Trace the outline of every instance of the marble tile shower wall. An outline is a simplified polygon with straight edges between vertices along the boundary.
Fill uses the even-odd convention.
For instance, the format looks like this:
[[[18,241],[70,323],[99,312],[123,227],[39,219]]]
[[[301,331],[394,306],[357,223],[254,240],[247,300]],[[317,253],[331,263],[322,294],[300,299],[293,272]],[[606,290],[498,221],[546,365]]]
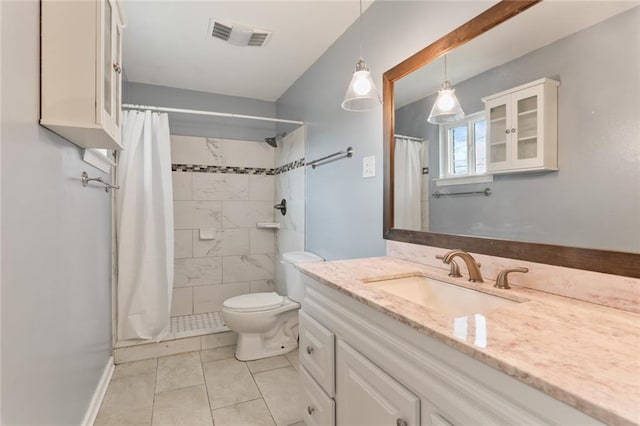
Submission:
[[[274,291],[276,251],[274,230],[256,229],[256,223],[260,221],[274,221],[275,177],[268,172],[275,168],[275,150],[267,145],[255,142],[180,136],[171,136],[171,149],[173,172],[175,239],[175,272],[171,316],[217,311],[221,310],[224,299],[233,296],[253,292]],[[213,234],[213,239],[201,239],[201,231]]]
[[[305,169],[304,165],[305,151],[305,128],[301,127],[285,137],[280,143],[275,155],[276,170],[280,171],[275,177],[275,198],[278,202],[284,197],[287,201],[287,213],[284,217],[277,211],[276,219],[280,224],[280,228],[276,234],[276,250],[280,260],[282,253],[293,251],[303,251],[305,247]],[[277,291],[281,294],[285,294],[284,282],[284,267],[280,262],[276,262],[276,274]]]

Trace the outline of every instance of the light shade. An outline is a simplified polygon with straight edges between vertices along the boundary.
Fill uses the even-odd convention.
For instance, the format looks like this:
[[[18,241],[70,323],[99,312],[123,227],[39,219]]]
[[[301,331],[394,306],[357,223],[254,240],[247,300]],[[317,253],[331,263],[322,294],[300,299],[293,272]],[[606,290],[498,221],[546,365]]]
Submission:
[[[449,81],[444,81],[432,108],[427,121],[433,124],[445,124],[455,122],[463,119],[465,115],[455,94],[455,88],[453,90]]]
[[[351,111],[365,111],[373,109],[381,104],[379,93],[372,79],[368,68],[364,60],[360,59],[356,65],[356,68],[346,92],[342,105],[343,109]]]

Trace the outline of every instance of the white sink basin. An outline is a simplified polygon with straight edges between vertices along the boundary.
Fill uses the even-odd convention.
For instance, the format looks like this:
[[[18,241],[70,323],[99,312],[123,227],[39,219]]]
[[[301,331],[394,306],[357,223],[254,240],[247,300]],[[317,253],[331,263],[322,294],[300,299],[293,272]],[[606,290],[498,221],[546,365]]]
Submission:
[[[368,280],[367,284],[384,291],[437,311],[453,318],[476,313],[483,313],[519,302],[465,288],[427,277],[418,276],[411,277],[373,281]]]

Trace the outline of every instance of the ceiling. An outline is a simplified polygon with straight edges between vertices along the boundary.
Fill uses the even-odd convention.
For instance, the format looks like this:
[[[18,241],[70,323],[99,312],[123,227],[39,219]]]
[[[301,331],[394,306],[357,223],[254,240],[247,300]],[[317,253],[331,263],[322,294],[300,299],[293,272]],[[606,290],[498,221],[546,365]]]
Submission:
[[[124,0],[124,8],[128,23],[125,32],[123,52],[126,76],[129,82],[140,82],[221,94],[275,101],[301,76],[358,17],[360,4],[355,0],[332,1],[275,1],[271,0],[251,1],[177,1],[155,0]],[[264,47],[237,47],[211,37],[208,33],[210,17],[230,25],[236,23],[273,32]],[[363,9],[367,8],[373,0],[364,1]]]
[[[462,46],[447,54],[447,78],[454,87],[459,83],[478,74],[517,58],[611,17],[640,4],[638,1],[580,1],[578,6],[576,1],[549,0],[540,3]],[[397,81],[394,87],[395,108],[399,108],[413,102],[435,93],[440,87],[444,78],[444,64],[441,58]],[[581,12],[576,13],[576,6]]]

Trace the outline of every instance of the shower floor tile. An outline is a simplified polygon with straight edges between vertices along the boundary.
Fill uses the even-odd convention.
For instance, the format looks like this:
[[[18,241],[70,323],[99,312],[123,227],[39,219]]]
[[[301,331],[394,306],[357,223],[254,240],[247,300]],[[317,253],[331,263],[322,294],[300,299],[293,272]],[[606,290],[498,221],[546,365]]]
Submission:
[[[156,357],[188,352],[203,349],[208,349],[235,344],[235,333],[231,332],[224,322],[221,311],[211,312],[171,317],[168,325],[166,334],[160,341],[137,339],[116,341],[114,354],[117,364]]]
[[[170,329],[169,334],[170,338],[181,338],[213,333],[217,333],[230,330],[224,322],[221,310],[215,312],[211,312],[196,314],[177,316],[170,318]]]
[[[301,395],[302,390],[297,379],[298,360],[297,351],[281,356],[250,362],[242,362],[235,359],[234,354],[235,345],[193,352],[186,354],[121,364],[117,366],[95,424],[124,426],[133,425],[188,425],[245,426],[251,425],[280,426],[302,426],[303,408],[295,396]]]

